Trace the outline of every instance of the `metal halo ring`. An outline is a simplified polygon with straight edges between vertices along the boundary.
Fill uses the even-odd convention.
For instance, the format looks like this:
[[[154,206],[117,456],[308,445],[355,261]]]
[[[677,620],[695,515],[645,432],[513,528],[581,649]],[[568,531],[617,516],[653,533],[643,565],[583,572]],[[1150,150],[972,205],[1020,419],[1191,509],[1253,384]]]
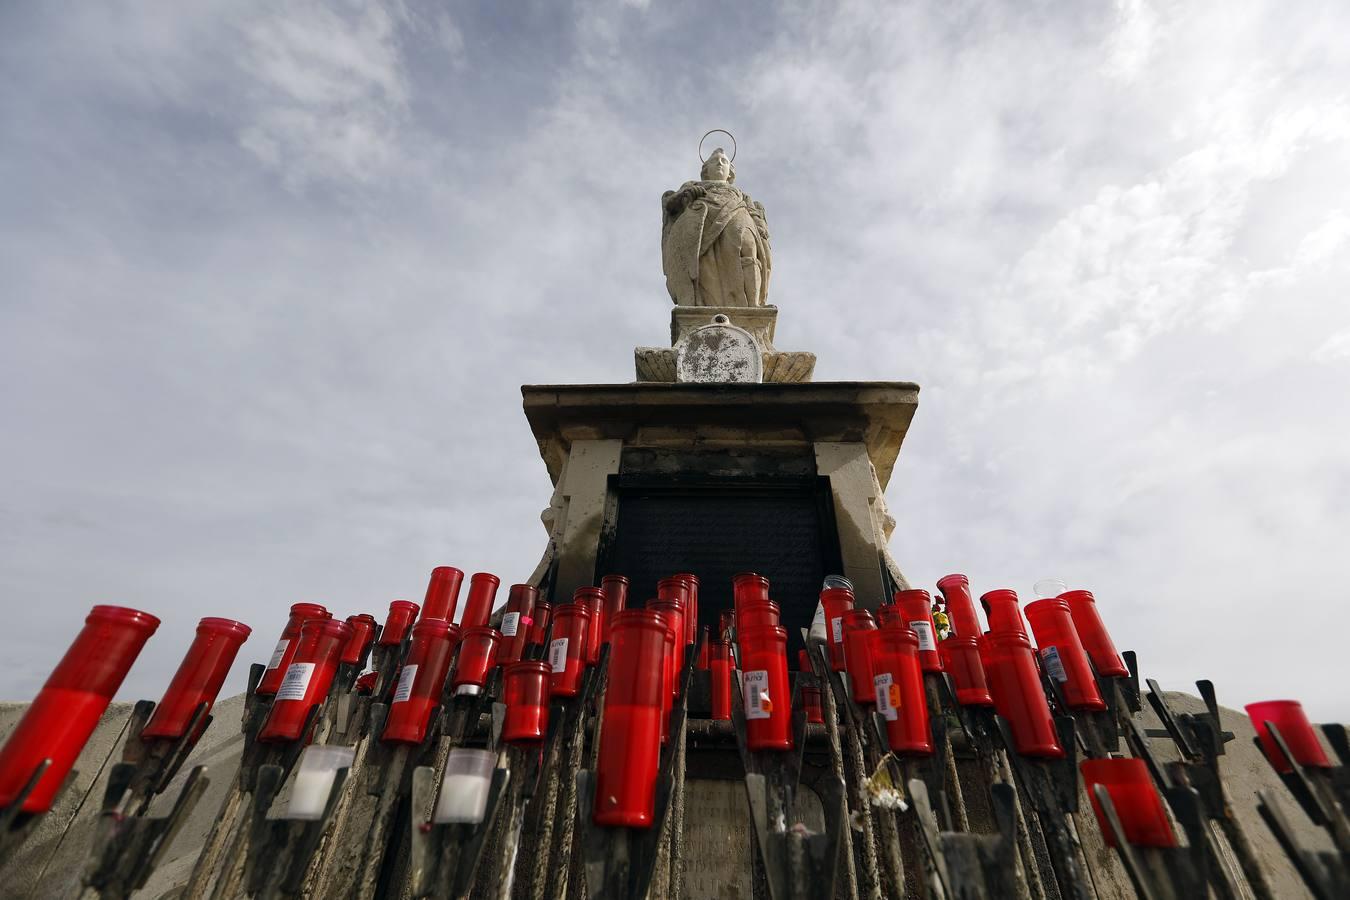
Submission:
[[[726,134],[731,138],[733,145],[733,152],[729,161],[733,163],[737,152],[737,143],[735,137],[730,132],[723,129],[714,129],[705,133],[700,141],[698,151],[701,163],[706,163],[707,159],[702,155],[702,147],[708,136],[715,133],[722,133]]]

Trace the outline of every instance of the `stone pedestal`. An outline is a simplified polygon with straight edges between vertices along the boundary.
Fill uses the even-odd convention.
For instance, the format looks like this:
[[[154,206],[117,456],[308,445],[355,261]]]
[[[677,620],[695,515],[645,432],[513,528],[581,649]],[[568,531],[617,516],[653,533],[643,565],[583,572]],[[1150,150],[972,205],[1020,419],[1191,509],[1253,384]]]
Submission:
[[[676,347],[696,329],[711,323],[720,315],[732,324],[749,332],[759,345],[763,356],[763,381],[767,383],[801,383],[810,381],[814,370],[815,355],[808,352],[778,350],[772,345],[778,309],[774,306],[752,307],[711,307],[677,306],[672,309],[671,326],[671,348],[641,347],[635,349],[636,378],[640,382],[674,383],[678,381],[676,370]]]

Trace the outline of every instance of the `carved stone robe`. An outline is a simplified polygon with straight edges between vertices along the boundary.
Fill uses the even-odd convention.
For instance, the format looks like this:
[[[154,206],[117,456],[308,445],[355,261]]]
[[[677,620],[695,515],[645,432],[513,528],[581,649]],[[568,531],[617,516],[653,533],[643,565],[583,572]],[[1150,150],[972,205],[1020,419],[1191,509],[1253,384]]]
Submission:
[[[677,306],[765,306],[771,265],[768,231],[763,207],[729,182],[692,181],[663,196],[662,259],[668,290]]]

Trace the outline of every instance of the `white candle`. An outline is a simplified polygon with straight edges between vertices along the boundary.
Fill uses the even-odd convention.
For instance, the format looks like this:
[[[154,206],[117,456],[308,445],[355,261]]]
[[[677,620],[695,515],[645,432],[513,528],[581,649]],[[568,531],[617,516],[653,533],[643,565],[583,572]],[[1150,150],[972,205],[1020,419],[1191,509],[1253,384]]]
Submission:
[[[458,823],[479,823],[484,819],[490,779],[474,774],[448,774],[441,787],[434,818],[435,824]]]
[[[328,802],[338,769],[350,767],[354,757],[354,748],[325,745],[312,745],[306,748],[296,772],[286,818],[296,820],[314,821],[321,818]]]

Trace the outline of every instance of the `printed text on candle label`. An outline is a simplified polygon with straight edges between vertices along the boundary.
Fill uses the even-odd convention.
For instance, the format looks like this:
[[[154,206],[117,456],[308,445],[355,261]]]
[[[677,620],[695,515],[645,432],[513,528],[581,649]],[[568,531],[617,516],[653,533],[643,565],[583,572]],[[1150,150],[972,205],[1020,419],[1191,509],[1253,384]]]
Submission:
[[[549,661],[551,671],[556,673],[565,671],[566,666],[568,642],[568,638],[564,637],[552,640],[550,644]]]
[[[936,644],[931,623],[926,620],[920,620],[909,622],[910,628],[917,634],[919,641],[919,649],[922,651],[932,651],[936,650]]]
[[[518,626],[520,621],[520,612],[509,612],[504,615],[502,621],[501,634],[506,637],[514,637],[517,633]]]
[[[764,670],[744,672],[744,702],[746,719],[767,719],[771,717],[772,703],[768,688],[768,672]]]
[[[1042,658],[1047,671],[1054,680],[1063,683],[1069,680],[1056,646],[1051,646],[1042,650]]]
[[[285,652],[289,645],[289,640],[284,638],[279,641],[267,666],[268,671],[277,668],[280,664]]]
[[[403,702],[410,699],[418,668],[417,664],[403,666],[396,690],[393,697],[393,702]]]
[[[899,685],[894,682],[893,676],[889,673],[882,673],[873,677],[878,712],[888,721],[897,721],[900,702]]]
[[[842,643],[843,639],[842,621],[842,617],[836,617],[831,620],[832,640],[835,643]]]
[[[296,700],[303,700],[315,668],[315,663],[292,663],[287,670],[275,697],[275,701]]]

